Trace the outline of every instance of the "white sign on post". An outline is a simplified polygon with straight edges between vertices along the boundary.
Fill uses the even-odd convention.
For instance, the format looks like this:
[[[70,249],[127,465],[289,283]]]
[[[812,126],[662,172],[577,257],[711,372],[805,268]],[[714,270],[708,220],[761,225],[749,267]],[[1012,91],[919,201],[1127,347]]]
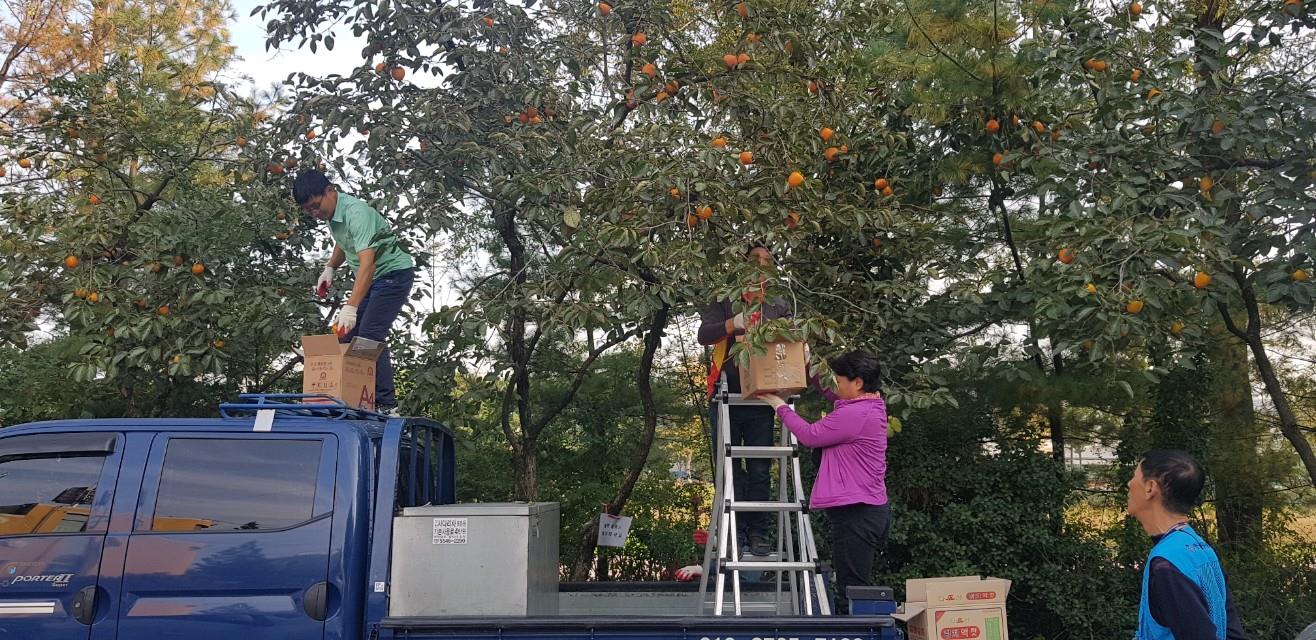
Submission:
[[[625,543],[633,518],[626,516],[616,516],[601,512],[600,517],[597,545],[603,547],[623,547]]]

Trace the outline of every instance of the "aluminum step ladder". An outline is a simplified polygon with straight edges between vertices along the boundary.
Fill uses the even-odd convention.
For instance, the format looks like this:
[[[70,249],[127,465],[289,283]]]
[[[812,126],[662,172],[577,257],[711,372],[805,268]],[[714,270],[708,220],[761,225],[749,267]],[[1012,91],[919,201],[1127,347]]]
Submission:
[[[730,446],[730,407],[738,405],[768,406],[764,401],[730,393],[723,374],[716,394],[715,493],[700,585],[700,615],[708,613],[710,583],[713,587],[712,615],[723,615],[728,577],[730,581],[734,616],[743,614],[741,587],[742,572],[765,572],[775,574],[777,614],[785,603],[789,613],[795,615],[830,615],[831,611],[820,567],[801,477],[798,441],[782,424],[775,446]],[[770,458],[776,460],[776,501],[741,501],[735,494],[733,472],[736,461],[752,458]],[[737,513],[766,512],[778,514],[775,553],[768,556],[743,555],[737,533]],[[783,587],[789,583],[789,598],[784,598]]]

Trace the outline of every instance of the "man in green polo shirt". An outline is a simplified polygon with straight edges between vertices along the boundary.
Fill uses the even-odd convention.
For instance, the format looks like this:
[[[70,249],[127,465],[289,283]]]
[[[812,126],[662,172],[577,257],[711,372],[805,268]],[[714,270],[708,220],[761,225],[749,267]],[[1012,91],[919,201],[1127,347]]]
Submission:
[[[364,201],[338,191],[320,170],[306,170],[297,175],[293,190],[294,198],[301,208],[320,220],[328,222],[335,244],[331,258],[318,280],[316,290],[321,297],[327,295],[336,268],[346,262],[355,273],[355,281],[349,298],[336,315],[333,326],[341,341],[347,342],[357,335],[383,343],[385,347],[376,365],[376,410],[384,413],[393,412],[397,406],[390,355],[387,346],[388,333],[410,294],[415,274],[415,262],[400,246],[386,218]]]

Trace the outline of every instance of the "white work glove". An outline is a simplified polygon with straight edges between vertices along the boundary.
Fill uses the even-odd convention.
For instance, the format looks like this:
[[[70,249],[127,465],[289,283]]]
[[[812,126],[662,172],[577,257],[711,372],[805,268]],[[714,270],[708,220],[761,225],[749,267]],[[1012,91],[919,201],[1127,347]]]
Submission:
[[[357,307],[350,305],[344,305],[338,312],[333,322],[333,326],[334,330],[339,336],[343,336],[350,332],[356,325],[357,321]]]
[[[739,331],[743,331],[746,330],[746,318],[744,312],[736,314],[733,318],[733,328]]]
[[[321,299],[327,295],[334,276],[334,269],[330,266],[326,266],[318,278],[316,285],[316,292]]]
[[[688,565],[677,570],[675,574],[676,580],[685,582],[697,580],[702,576],[702,567],[699,565]]]

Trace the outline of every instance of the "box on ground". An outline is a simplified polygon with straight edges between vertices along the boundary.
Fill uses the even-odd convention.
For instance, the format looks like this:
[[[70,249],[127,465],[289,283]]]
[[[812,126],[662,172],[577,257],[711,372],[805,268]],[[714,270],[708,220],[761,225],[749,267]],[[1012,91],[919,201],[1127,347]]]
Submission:
[[[911,640],[1009,640],[1005,605],[1011,581],[998,578],[981,578],[977,576],[954,577],[907,580],[906,601],[902,610],[893,616],[907,623],[907,637]]]
[[[742,395],[748,396],[760,392],[770,392],[784,396],[793,395],[808,387],[808,379],[806,371],[805,342],[773,342],[765,345],[767,352],[761,353],[748,345],[744,347],[748,354],[747,364],[740,370]]]
[[[323,394],[343,400],[349,406],[370,410],[375,409],[375,371],[376,361],[384,349],[384,344],[357,336],[349,343],[341,343],[335,334],[302,336],[304,361],[303,382],[303,394]]]

